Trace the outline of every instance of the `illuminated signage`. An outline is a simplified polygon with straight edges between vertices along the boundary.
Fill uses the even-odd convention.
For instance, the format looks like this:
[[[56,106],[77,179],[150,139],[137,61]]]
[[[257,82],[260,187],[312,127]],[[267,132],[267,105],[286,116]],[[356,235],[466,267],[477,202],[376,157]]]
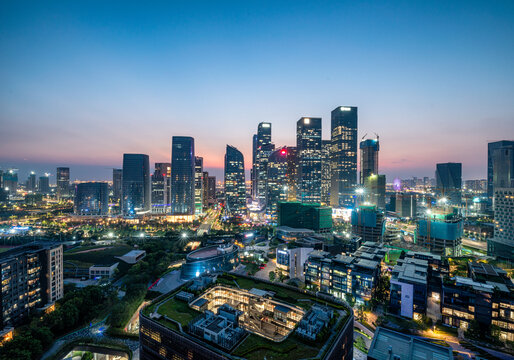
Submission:
[[[349,107],[340,107],[340,111],[351,111],[351,108]]]
[[[264,123],[263,122],[262,127],[266,128],[270,127],[270,124],[268,123]]]
[[[309,118],[305,118],[304,120],[304,124],[310,124],[310,119]]]

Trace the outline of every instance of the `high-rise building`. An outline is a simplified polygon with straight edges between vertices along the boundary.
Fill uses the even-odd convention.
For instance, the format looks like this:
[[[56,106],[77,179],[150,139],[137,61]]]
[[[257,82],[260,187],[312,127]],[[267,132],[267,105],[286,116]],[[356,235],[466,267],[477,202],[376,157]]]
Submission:
[[[404,217],[414,218],[416,217],[417,207],[416,194],[412,193],[397,193],[395,201],[395,211],[399,217],[406,218]]]
[[[38,190],[39,193],[44,194],[48,194],[50,193],[49,176],[50,175],[46,174],[43,176],[39,177]]]
[[[61,199],[65,197],[69,196],[70,190],[70,169],[67,167],[58,167],[56,171],[57,193],[57,194],[58,199]]]
[[[360,150],[361,154],[360,163],[360,184],[364,184],[365,180],[371,175],[375,175],[378,174],[379,148],[379,142],[378,135],[376,139],[367,139],[360,142]]]
[[[453,205],[460,206],[462,194],[461,192],[462,188],[462,163],[440,163],[436,165],[436,192],[441,198],[446,198],[448,203]]]
[[[228,144],[226,148],[225,159],[224,179],[225,183],[225,209],[229,216],[242,216],[246,215],[246,190],[245,181],[244,158],[242,153],[236,148]]]
[[[288,196],[287,201],[296,201],[297,197],[298,183],[298,163],[297,148],[293,146],[286,146],[287,156],[287,172],[286,174],[288,190]]]
[[[122,197],[122,210],[125,215],[135,215],[138,213],[143,213],[151,210],[151,184],[150,175],[149,156],[144,154],[124,154],[123,159]]]
[[[195,215],[195,155],[194,138],[185,136],[174,136],[172,140],[172,162],[171,170],[172,174],[171,189],[171,211],[173,215]]]
[[[208,176],[208,202],[209,206],[211,206],[215,205],[217,200],[216,191],[216,177],[214,176]]]
[[[266,122],[262,122],[258,124],[257,138],[256,136],[255,162],[253,170],[256,184],[255,187],[256,192],[254,200],[258,201],[260,207],[263,208],[266,204],[266,194],[267,172],[267,163],[269,157],[274,150],[274,146],[271,142],[271,123]]]
[[[365,190],[366,198],[368,202],[375,205],[380,209],[385,210],[385,200],[386,180],[386,176],[384,175],[373,174],[364,179],[364,186]]]
[[[303,203],[321,203],[322,153],[322,118],[312,118],[302,117],[297,122],[297,146],[298,168],[298,183],[297,200]]]
[[[252,138],[252,168],[250,172],[251,182],[251,196],[252,200],[255,200],[257,195],[257,183],[256,179],[257,161],[258,136],[257,134],[254,134]]]
[[[330,200],[331,180],[332,174],[331,153],[331,149],[332,145],[331,140],[322,140],[321,165],[321,203],[324,205],[330,205]]]
[[[488,159],[487,182],[487,191],[488,195],[489,203],[492,204],[494,193],[493,194],[494,184],[494,170],[493,157],[495,150],[505,148],[514,148],[514,141],[503,140],[501,141],[492,142],[488,143]]]
[[[171,163],[155,163],[155,168],[154,172],[151,177],[152,189],[152,213],[166,213],[170,205],[170,191]]]
[[[355,187],[357,183],[357,136],[358,116],[357,107],[339,106],[331,112],[331,130],[332,152],[332,162],[331,203],[332,207],[349,206],[353,205]]]
[[[195,214],[201,214],[203,211],[203,199],[204,195],[203,176],[203,158],[196,156],[195,159]]]
[[[77,184],[75,188],[74,211],[75,215],[85,215],[104,216],[109,214],[109,202],[108,184],[105,182],[87,182]]]
[[[512,262],[514,261],[514,187],[508,188],[497,188],[494,189],[494,238],[488,240],[488,255],[495,256],[500,259]]]
[[[122,194],[122,173],[123,175],[122,169],[113,169],[113,198],[115,202],[119,202],[121,200]]]
[[[509,147],[505,147],[499,148],[494,150],[493,155],[493,192],[495,188],[509,188],[514,187],[514,146]]]
[[[31,171],[28,177],[27,181],[26,190],[31,192],[35,192],[37,187],[36,176],[36,175],[34,171]]]
[[[284,227],[282,226],[298,229],[307,229],[312,230],[318,233],[330,233],[333,225],[332,218],[332,210],[330,207],[322,206],[318,204],[308,204],[297,202],[279,202],[277,208],[277,220],[278,226]]]
[[[361,237],[363,242],[371,241],[372,242],[381,242],[385,231],[385,219],[384,212],[380,210],[374,205],[362,205],[352,211],[351,218],[352,232]]]
[[[61,244],[39,243],[32,243],[14,248],[0,254],[0,269],[3,284],[0,293],[0,328],[17,326],[23,322],[35,308],[40,308],[53,303],[63,297],[63,249]]]
[[[277,212],[277,205],[279,201],[287,201],[289,188],[287,180],[287,158],[288,156],[287,147],[283,147],[274,151],[269,157],[267,168],[267,190],[266,213],[274,218]]]
[[[18,176],[17,169],[10,169],[4,172],[3,172],[2,176],[3,182],[2,180],[3,189],[8,192],[7,193],[11,195],[15,195],[17,191],[18,183]]]

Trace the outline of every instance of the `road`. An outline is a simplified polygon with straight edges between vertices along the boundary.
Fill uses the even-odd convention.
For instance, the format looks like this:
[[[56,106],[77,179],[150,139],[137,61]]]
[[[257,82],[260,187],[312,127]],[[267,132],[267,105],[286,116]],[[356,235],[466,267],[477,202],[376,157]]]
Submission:
[[[274,259],[270,259],[267,263],[264,269],[259,270],[254,276],[261,279],[268,280],[269,280],[269,273],[275,271],[276,269],[276,260]]]
[[[487,242],[483,241],[477,241],[466,238],[462,238],[462,245],[472,248],[484,251],[487,251]]]
[[[221,210],[217,210],[209,209],[207,215],[203,223],[198,227],[197,232],[197,236],[201,236],[204,234],[208,234],[217,220],[218,220],[221,213]]]

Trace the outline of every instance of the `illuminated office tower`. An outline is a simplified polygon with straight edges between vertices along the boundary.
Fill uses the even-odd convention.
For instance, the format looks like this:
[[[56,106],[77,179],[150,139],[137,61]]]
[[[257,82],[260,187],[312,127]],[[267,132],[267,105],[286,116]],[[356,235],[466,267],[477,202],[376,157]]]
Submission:
[[[360,142],[360,149],[361,153],[360,162],[360,184],[364,184],[365,181],[370,175],[374,175],[378,174],[379,146],[378,135],[376,139],[367,139]]]
[[[209,173],[205,171],[202,174],[202,182],[203,194],[202,205],[204,210],[206,210],[209,206],[209,188],[208,183]]]
[[[287,171],[286,175],[287,179],[288,193],[287,201],[296,201],[297,195],[298,185],[298,163],[297,148],[294,146],[286,146],[287,156]]]
[[[109,214],[109,207],[108,198],[109,200],[108,185],[106,182],[87,182],[77,184],[75,189],[74,212],[77,215],[104,216]]]
[[[510,188],[514,187],[514,146],[510,147],[505,147],[494,150],[493,157],[493,190],[497,188]]]
[[[112,187],[113,191],[113,198],[115,202],[119,202],[121,200],[122,192],[122,176],[123,172],[122,169],[113,169],[113,174],[112,178],[113,183]]]
[[[322,140],[322,159],[321,170],[322,168],[321,175],[321,203],[324,205],[330,205],[331,176],[331,171],[332,167],[331,160],[331,140]]]
[[[493,157],[495,150],[507,148],[514,149],[514,141],[502,140],[503,141],[489,142],[488,145],[488,160],[487,183],[487,190],[489,202],[491,205],[493,201],[494,192],[493,194],[494,188],[494,170]],[[511,172],[511,177],[514,178],[514,174],[513,176]],[[512,168],[511,171],[514,171]]]
[[[257,184],[256,177],[257,163],[257,159],[258,135],[254,134],[252,138],[252,167],[250,172],[251,182],[251,196],[252,200],[255,200],[257,195]]]
[[[331,112],[331,130],[332,152],[332,162],[331,201],[332,207],[349,206],[353,206],[355,187],[357,183],[357,138],[358,116],[357,107],[339,106]]]
[[[56,173],[57,191],[57,195],[58,199],[69,196],[70,184],[70,169],[67,167],[58,167]]]
[[[34,171],[31,171],[27,180],[26,189],[26,190],[31,192],[35,192],[37,187],[36,179],[36,175]]]
[[[365,178],[364,182],[365,194],[367,201],[372,204],[377,206],[379,209],[384,210],[385,208],[386,176],[384,175],[372,174]]]
[[[49,176],[48,174],[44,174],[46,175],[44,176],[39,177],[38,190],[39,193],[44,194],[49,194],[50,192],[49,180]]]
[[[229,216],[246,216],[246,190],[245,181],[244,158],[242,153],[235,147],[227,145],[226,149],[225,160],[224,178],[225,184],[225,210]]]
[[[122,198],[122,210],[124,214],[132,216],[141,213],[145,213],[151,211],[151,184],[150,175],[149,156],[144,154],[124,154],[123,160]]]
[[[255,195],[254,200],[258,201],[260,208],[264,207],[266,202],[266,190],[267,162],[271,153],[274,149],[274,145],[271,144],[271,123],[265,122],[259,123],[255,145],[255,158],[253,166],[253,170],[255,181],[255,187],[251,187],[255,189]]]
[[[203,158],[196,156],[195,159],[195,214],[201,214],[203,211],[203,199],[204,195],[203,180]]]
[[[155,163],[155,168],[154,172],[151,177],[152,189],[152,213],[166,213],[169,206],[169,201],[170,197],[169,186],[171,170],[171,163]]]
[[[298,168],[298,185],[297,200],[303,203],[321,203],[321,174],[322,166],[321,162],[322,152],[322,143],[321,139],[322,127],[322,118],[312,118],[302,117],[297,122],[297,146]]]
[[[171,187],[171,211],[173,215],[194,215],[195,211],[195,157],[194,140],[192,137],[178,136],[174,136],[172,142],[172,155],[171,172],[172,176]]]
[[[287,175],[288,165],[287,161],[288,155],[287,147],[283,147],[274,151],[269,157],[267,172],[267,200],[266,213],[275,218],[277,211],[277,204],[281,201],[287,201],[289,188]]]
[[[214,176],[208,176],[208,205],[211,206],[215,205],[217,200],[216,187],[216,177]]]
[[[436,165],[436,193],[440,198],[440,200],[444,199],[448,204],[460,206],[461,202],[462,176],[462,163],[440,163]]]

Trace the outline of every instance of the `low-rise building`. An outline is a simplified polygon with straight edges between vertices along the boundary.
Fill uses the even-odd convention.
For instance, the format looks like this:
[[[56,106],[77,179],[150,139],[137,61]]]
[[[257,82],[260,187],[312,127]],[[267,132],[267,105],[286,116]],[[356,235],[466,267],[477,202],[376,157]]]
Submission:
[[[116,263],[108,264],[96,264],[90,267],[89,270],[89,278],[91,279],[95,279],[102,278],[111,279],[115,274],[117,268],[119,264],[117,261]]]
[[[367,359],[372,360],[453,360],[453,354],[451,348],[425,341],[417,337],[408,335],[384,328],[378,327],[375,332],[372,342],[369,349]]]
[[[287,226],[278,226],[276,229],[276,237],[280,240],[286,242],[292,242],[297,241],[306,237],[312,236],[315,234],[314,230],[302,228],[294,228]]]
[[[138,262],[143,259],[146,255],[146,251],[144,250],[132,250],[122,256],[115,257],[129,264],[134,264]]]
[[[276,249],[276,260],[277,268],[281,269],[287,272],[291,279],[299,279],[303,282],[305,278],[304,273],[304,265],[308,258],[308,255],[315,249],[313,248],[298,247],[288,248],[285,246],[281,246]]]

